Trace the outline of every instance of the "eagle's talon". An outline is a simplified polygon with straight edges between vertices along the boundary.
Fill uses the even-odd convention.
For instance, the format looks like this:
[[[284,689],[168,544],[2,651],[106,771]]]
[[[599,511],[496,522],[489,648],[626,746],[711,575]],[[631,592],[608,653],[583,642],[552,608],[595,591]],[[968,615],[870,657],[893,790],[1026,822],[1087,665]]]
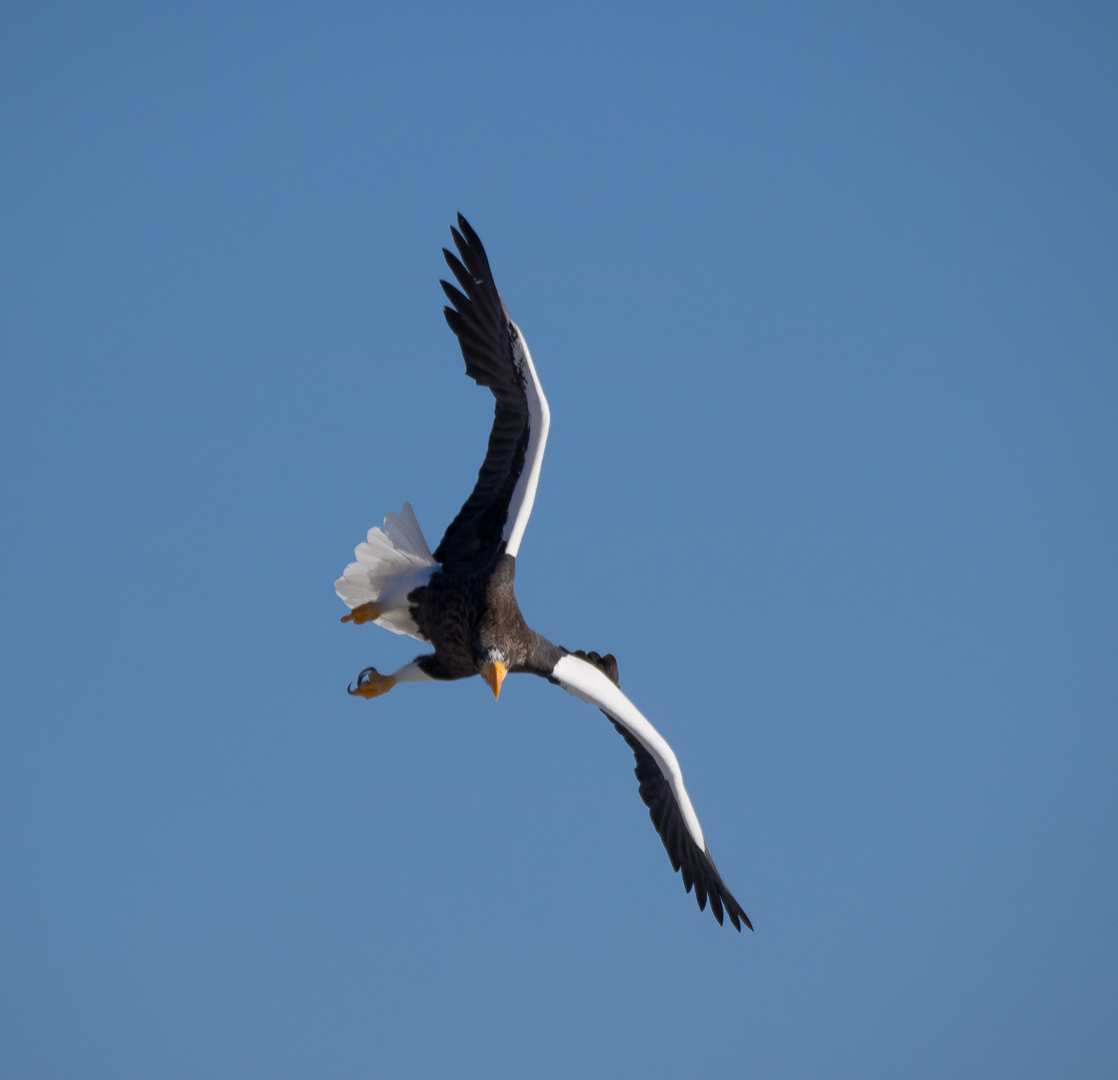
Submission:
[[[359,673],[357,687],[349,686],[346,691],[352,696],[361,696],[368,699],[387,693],[396,683],[395,677],[390,675],[382,675],[373,667],[368,667]]]

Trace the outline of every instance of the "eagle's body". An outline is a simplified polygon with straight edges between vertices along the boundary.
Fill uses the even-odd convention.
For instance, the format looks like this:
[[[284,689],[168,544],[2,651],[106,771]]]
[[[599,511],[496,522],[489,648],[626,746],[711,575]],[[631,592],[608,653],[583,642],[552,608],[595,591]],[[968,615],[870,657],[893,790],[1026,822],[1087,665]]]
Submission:
[[[519,608],[514,592],[515,558],[503,553],[492,566],[458,573],[444,571],[433,575],[429,583],[413,592],[409,597],[413,617],[421,634],[435,647],[435,654],[417,659],[421,669],[436,679],[459,679],[478,674],[475,657],[494,651],[501,655],[509,673],[527,672],[547,677],[563,652],[528,627]]]
[[[342,621],[371,621],[429,644],[435,649],[388,676],[367,667],[350,693],[372,699],[402,682],[462,679],[481,673],[496,697],[507,673],[529,673],[543,677],[602,709],[635,753],[640,791],[675,869],[681,871],[688,892],[693,886],[701,909],[708,899],[720,924],[724,907],[735,927],[752,926],[714,867],[673,751],[662,737],[619,690],[616,660],[610,655],[567,651],[529,628],[516,601],[514,587],[516,556],[533,504],[550,421],[549,410],[526,343],[501,301],[482,244],[461,214],[452,232],[461,260],[444,250],[446,260],[463,291],[441,282],[452,305],[443,311],[461,346],[468,374],[495,394],[496,410],[487,453],[474,490],[432,556],[409,504],[400,515],[386,514],[383,529],[373,528],[335,589],[352,610]]]

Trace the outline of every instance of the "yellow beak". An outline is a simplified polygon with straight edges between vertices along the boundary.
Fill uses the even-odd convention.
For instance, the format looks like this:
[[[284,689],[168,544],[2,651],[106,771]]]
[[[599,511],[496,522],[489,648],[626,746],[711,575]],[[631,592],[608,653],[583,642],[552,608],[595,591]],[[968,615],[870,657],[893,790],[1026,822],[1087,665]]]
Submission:
[[[495,700],[499,698],[500,689],[508,670],[505,663],[499,662],[487,663],[481,668],[481,674],[493,693]]]

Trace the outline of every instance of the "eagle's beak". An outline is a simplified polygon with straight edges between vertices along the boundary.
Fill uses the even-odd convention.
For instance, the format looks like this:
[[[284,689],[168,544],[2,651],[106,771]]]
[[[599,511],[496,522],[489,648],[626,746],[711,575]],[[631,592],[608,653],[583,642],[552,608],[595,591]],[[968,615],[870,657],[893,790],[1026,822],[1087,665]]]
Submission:
[[[485,664],[481,670],[481,674],[492,691],[495,699],[499,698],[500,689],[508,670],[505,664],[499,661]]]

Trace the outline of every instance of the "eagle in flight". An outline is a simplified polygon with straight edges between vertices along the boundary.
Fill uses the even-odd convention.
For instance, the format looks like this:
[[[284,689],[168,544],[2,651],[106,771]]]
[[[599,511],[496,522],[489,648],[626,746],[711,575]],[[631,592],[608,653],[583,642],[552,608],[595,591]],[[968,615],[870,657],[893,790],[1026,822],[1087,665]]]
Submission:
[[[570,650],[553,644],[526,624],[514,594],[516,557],[534,503],[549,427],[549,409],[526,342],[499,295],[483,245],[465,218],[458,214],[458,229],[451,229],[458,256],[444,249],[445,259],[459,287],[440,282],[450,303],[443,313],[461,348],[468,376],[492,391],[497,403],[487,451],[473,491],[432,555],[409,503],[398,515],[388,512],[381,528],[373,527],[334,587],[351,611],[342,622],[372,622],[434,648],[390,675],[366,667],[348,693],[371,700],[401,683],[461,679],[480,674],[497,698],[508,673],[527,673],[542,677],[602,711],[634,752],[640,794],[671,861],[703,910],[708,902],[720,925],[725,911],[736,930],[753,925],[716,870],[675,755],[663,737],[620,690],[617,662],[612,655]]]

